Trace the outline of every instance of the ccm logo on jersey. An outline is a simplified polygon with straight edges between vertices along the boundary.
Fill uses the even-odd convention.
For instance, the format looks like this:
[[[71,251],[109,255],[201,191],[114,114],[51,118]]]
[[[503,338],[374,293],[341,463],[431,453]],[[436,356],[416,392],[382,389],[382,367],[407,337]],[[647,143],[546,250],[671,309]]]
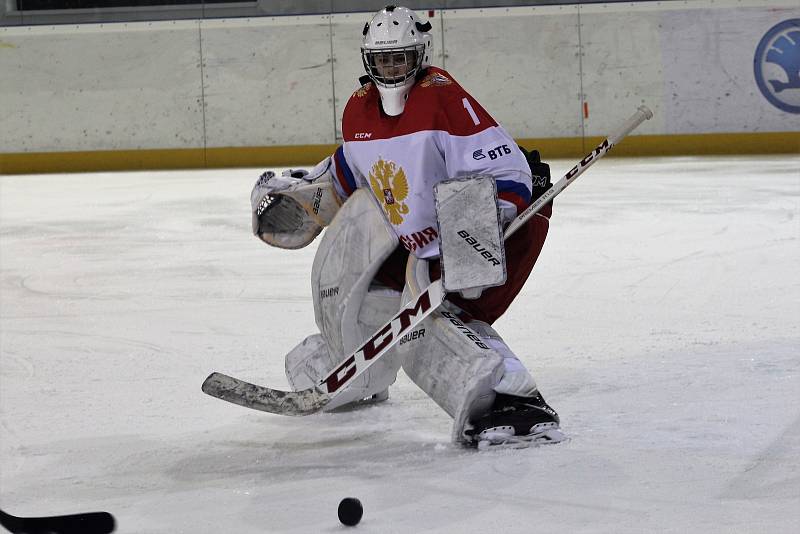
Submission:
[[[457,235],[463,238],[466,243],[470,245],[485,258],[493,265],[496,266],[500,265],[501,261],[496,258],[484,247],[473,237],[465,230],[460,230]]]
[[[363,132],[359,132],[354,135],[355,140],[356,139],[368,139],[372,137],[372,133]]]
[[[491,160],[499,159],[498,158],[512,153],[512,150],[508,146],[504,144],[491,149],[485,154],[483,153],[483,149],[480,149],[473,152],[473,159],[478,160],[484,159],[488,156]]]

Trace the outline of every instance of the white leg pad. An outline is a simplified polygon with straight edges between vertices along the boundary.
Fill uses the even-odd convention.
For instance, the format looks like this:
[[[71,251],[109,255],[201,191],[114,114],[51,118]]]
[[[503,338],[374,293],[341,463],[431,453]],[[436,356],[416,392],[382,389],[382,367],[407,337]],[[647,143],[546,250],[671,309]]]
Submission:
[[[296,391],[313,387],[323,377],[340,362],[341,357],[333,355],[321,334],[314,334],[307,338],[286,355],[285,366],[286,375],[292,389]],[[349,403],[369,397],[386,389],[395,381],[401,363],[399,354],[387,354],[376,363],[325,407],[323,411],[330,411]],[[370,291],[364,299],[358,321],[371,332],[375,331],[387,321],[399,308],[400,295],[396,292],[384,289]]]
[[[337,363],[331,357],[324,340],[319,333],[309,336],[287,354],[285,358],[285,372],[290,385],[293,391],[297,391],[314,387],[316,382],[320,378]]]
[[[400,341],[397,351],[405,353],[403,368],[407,375],[430,397],[455,420],[451,437],[454,442],[463,442],[463,431],[469,420],[481,415],[491,407],[496,394],[493,388],[498,382],[504,370],[502,356],[485,344],[475,332],[471,330],[452,313],[440,309],[427,318],[415,331],[408,334]]]
[[[312,288],[316,323],[322,333],[307,338],[286,356],[286,371],[290,384],[296,389],[304,389],[313,385],[396,313],[400,306],[400,294],[395,291],[371,288],[373,278],[383,262],[397,246],[397,237],[385,219],[382,211],[369,192],[361,189],[355,192],[339,210],[323,236],[317,251],[312,269]],[[325,407],[326,412],[381,392],[394,382],[401,363],[398,353],[389,352]]]
[[[317,250],[312,267],[312,291],[316,323],[331,351],[343,358],[375,332],[359,320],[370,315],[363,310],[365,299],[373,279],[383,262],[397,246],[398,240],[382,211],[368,190],[358,189],[341,208],[326,231]],[[390,315],[399,309],[400,303],[398,298]],[[386,317],[379,325],[390,318]]]
[[[395,350],[404,354],[403,368],[407,375],[431,398],[454,419],[451,437],[453,442],[464,442],[463,432],[469,421],[482,415],[489,410],[496,396],[494,389],[504,372],[503,357],[484,342],[478,334],[460,321],[454,313],[448,310],[445,304],[423,321],[417,329],[402,338]],[[406,285],[403,296],[404,303],[419,294],[430,282],[427,262],[410,256],[406,272]]]
[[[285,370],[287,378],[292,389],[296,391],[314,387],[319,379],[326,375],[339,361],[338,357],[332,356],[322,335],[314,334],[307,338],[286,355]],[[397,355],[389,354],[374,364],[366,373],[324,407],[323,411],[331,411],[350,403],[362,400],[385,390],[395,381],[401,362]],[[387,320],[397,309],[388,314]],[[377,324],[375,330],[381,325]]]
[[[497,393],[525,396],[535,394],[536,385],[532,377],[494,329],[489,324],[479,321],[472,321],[465,326],[453,312],[447,311],[447,303],[421,324],[417,330],[406,335],[400,342],[396,351],[406,353],[403,368],[411,379],[454,419],[452,438],[454,442],[464,441],[463,433],[468,422],[484,414],[490,409]],[[419,293],[429,282],[427,262],[411,257],[407,268],[404,301]]]
[[[383,356],[377,361],[361,376],[352,382],[348,388],[340,393],[325,407],[324,411],[332,410],[353,402],[366,398],[386,390],[395,380],[402,363],[402,355],[393,350]],[[395,314],[400,307],[400,293],[389,290],[370,290],[363,300],[357,320],[362,330],[366,333],[365,337],[372,334]],[[333,364],[320,377],[332,370]],[[340,363],[340,356],[334,364]]]

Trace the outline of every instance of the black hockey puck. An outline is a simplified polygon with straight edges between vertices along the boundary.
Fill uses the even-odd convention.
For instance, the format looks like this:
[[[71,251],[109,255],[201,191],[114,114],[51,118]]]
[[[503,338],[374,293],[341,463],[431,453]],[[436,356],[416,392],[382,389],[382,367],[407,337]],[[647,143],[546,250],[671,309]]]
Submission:
[[[356,526],[360,521],[363,514],[363,507],[358,498],[349,497],[342,499],[338,507],[338,516],[341,523],[347,526]]]

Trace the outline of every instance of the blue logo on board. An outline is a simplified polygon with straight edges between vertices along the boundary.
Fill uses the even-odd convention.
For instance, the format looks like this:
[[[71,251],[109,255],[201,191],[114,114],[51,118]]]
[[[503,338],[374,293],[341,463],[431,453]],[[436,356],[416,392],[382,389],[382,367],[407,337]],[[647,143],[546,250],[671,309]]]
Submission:
[[[787,112],[800,114],[800,19],[788,19],[774,26],[764,35],[758,45],[754,59],[754,66],[755,78],[759,88],[766,99],[777,108]]]

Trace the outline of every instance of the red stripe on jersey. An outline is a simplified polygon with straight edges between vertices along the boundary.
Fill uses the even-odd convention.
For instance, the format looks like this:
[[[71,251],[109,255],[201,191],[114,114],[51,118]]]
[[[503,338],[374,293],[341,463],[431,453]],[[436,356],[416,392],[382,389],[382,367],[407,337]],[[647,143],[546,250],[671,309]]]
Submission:
[[[474,135],[498,124],[480,104],[465,91],[446,71],[430,66],[425,75],[418,79],[408,96],[404,111],[400,116],[391,117],[381,111],[379,93],[374,83],[370,82],[355,92],[348,101],[342,120],[344,141],[365,141],[390,138],[422,131],[438,130],[447,132],[452,135],[463,136]]]
[[[354,190],[350,185],[344,173],[343,168],[343,164],[340,160],[340,152],[341,151],[337,150],[334,155],[334,159],[336,172],[336,177],[341,187],[348,197],[353,194]]]
[[[528,203],[519,195],[515,193],[506,191],[498,193],[498,198],[512,203],[517,207],[517,212],[518,214],[525,210],[528,206]]]

